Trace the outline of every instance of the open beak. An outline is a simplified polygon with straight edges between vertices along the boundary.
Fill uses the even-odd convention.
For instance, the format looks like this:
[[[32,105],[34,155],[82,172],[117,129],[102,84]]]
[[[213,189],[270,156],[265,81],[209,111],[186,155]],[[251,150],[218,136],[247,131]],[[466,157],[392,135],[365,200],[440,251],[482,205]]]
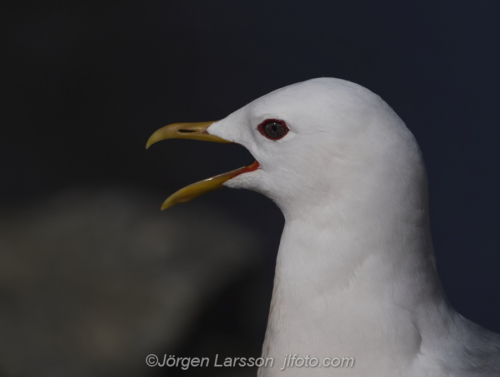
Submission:
[[[256,161],[251,164],[232,171],[208,178],[180,189],[165,200],[161,207],[161,211],[170,207],[176,204],[187,202],[207,192],[221,188],[223,183],[243,173],[253,171],[259,167],[259,163]],[[151,135],[146,144],[146,149],[156,142],[167,139],[191,139],[208,141],[222,143],[231,143],[231,142],[217,136],[209,134],[207,131],[208,127],[215,122],[200,122],[198,123],[176,123],[167,125],[157,130]]]

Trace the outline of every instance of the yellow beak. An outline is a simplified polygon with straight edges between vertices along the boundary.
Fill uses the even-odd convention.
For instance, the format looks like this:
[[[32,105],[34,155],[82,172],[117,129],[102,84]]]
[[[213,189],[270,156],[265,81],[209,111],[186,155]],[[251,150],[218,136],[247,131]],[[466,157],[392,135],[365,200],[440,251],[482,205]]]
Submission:
[[[146,144],[146,150],[155,143],[162,140],[175,138],[180,139],[192,139],[223,143],[230,143],[230,142],[217,136],[208,134],[207,130],[210,125],[214,123],[213,121],[211,122],[185,123],[176,123],[167,125],[157,130],[151,135]]]
[[[166,199],[162,205],[161,210],[171,207],[176,204],[187,202],[207,192],[221,188],[223,183],[236,176],[243,173],[256,170],[259,166],[258,162],[256,161],[250,165],[197,182],[179,190]],[[175,138],[182,139],[191,139],[200,140],[223,143],[229,143],[231,142],[217,136],[208,134],[207,129],[213,122],[202,122],[198,123],[176,123],[165,126],[154,132],[148,140],[146,144],[146,149],[155,143],[162,140]]]

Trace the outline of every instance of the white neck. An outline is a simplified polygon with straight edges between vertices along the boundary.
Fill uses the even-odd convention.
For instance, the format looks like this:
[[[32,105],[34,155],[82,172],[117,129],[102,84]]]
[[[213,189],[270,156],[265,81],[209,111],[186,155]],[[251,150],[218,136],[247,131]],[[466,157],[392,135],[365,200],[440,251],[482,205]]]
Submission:
[[[302,204],[283,208],[286,222],[278,254],[272,301],[262,356],[275,358],[275,368],[260,368],[259,376],[283,375],[279,372],[286,354],[315,357],[354,357],[356,365],[349,376],[399,376],[412,363],[421,346],[423,336],[432,337],[432,325],[426,324],[427,320],[444,322],[448,311],[434,265],[434,258],[428,220],[426,179],[424,174],[403,177],[391,186],[372,186],[370,190],[354,192],[324,206],[312,206],[309,213],[299,212],[306,207]],[[307,375],[331,375],[332,369],[307,370]],[[286,376],[303,375],[303,368],[288,369]]]

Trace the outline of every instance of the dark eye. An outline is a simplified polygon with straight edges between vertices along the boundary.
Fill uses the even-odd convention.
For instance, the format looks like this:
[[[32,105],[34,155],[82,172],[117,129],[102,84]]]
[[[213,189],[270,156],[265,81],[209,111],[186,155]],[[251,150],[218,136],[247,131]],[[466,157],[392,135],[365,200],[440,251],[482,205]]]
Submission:
[[[273,119],[268,119],[260,124],[258,127],[259,132],[266,137],[272,140],[277,140],[283,138],[287,134],[289,129],[284,121]]]

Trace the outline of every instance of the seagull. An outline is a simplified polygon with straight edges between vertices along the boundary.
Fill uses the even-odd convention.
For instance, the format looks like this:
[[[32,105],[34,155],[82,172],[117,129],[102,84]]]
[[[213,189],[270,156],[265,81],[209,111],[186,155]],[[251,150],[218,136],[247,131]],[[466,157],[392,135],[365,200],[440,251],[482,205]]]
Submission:
[[[274,360],[274,366],[260,366],[258,377],[286,376],[453,377],[481,377],[500,376],[500,336],[471,322],[452,309],[446,298],[438,277],[429,224],[427,177],[421,153],[415,138],[391,107],[377,95],[358,84],[335,78],[317,78],[281,88],[259,98],[221,120],[213,122],[171,124],[158,129],[148,140],[147,147],[161,140],[173,138],[195,139],[223,143],[236,143],[246,147],[255,159],[252,164],[199,182],[177,191],[163,203],[162,209],[188,201],[206,192],[222,187],[251,189],[268,197],[284,212],[285,224],[278,252],[270,311],[261,357]],[[341,360],[348,357],[355,360],[347,367],[323,364],[325,360]],[[293,363],[301,358],[315,360],[316,366]]]

